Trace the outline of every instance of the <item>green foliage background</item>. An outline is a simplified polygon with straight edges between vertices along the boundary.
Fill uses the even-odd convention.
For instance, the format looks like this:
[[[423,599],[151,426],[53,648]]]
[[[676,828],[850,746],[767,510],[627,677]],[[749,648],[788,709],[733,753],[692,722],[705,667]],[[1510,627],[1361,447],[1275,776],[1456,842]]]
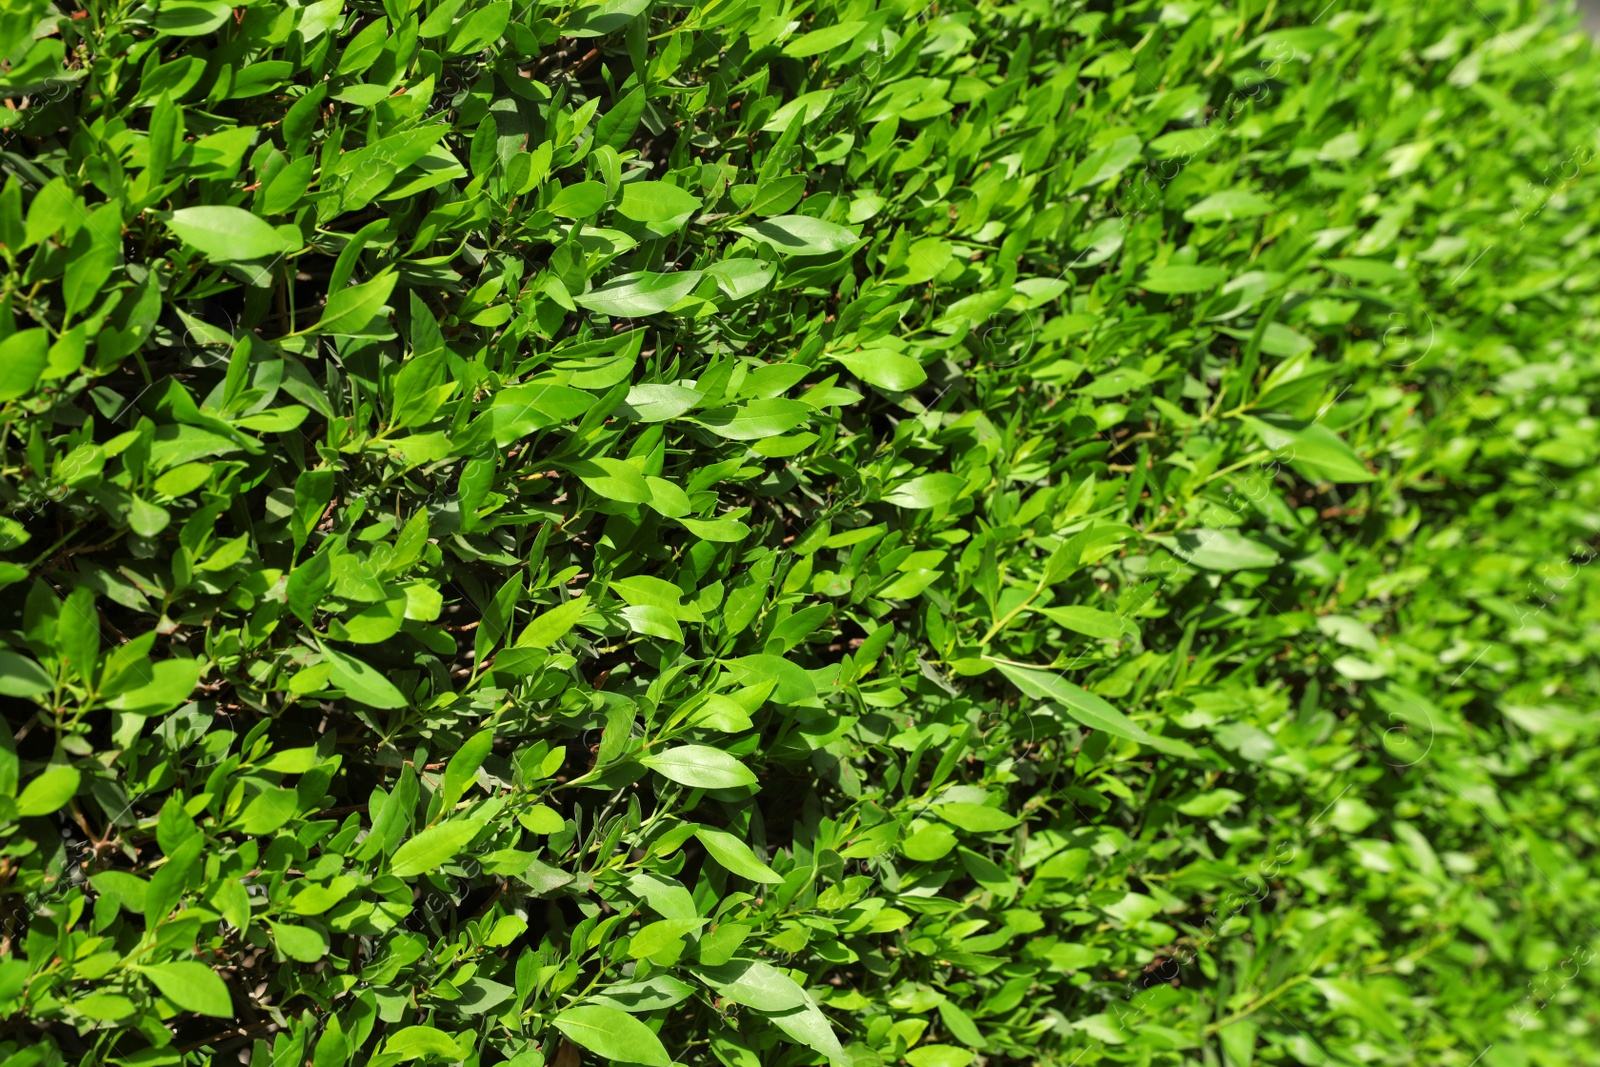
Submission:
[[[965,1067],[969,1064],[1593,1064],[1596,925],[1597,475],[1596,58],[1569,18],[1534,0],[1453,6],[1381,0],[1091,3],[754,0],[4,3],[1,7],[0,692],[0,1049],[9,1064],[692,1064]]]

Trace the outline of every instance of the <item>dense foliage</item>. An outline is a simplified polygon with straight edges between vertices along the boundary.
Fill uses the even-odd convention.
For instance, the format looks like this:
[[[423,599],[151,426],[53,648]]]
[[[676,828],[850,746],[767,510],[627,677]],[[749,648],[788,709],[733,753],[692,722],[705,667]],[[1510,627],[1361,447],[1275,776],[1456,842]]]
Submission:
[[[1599,58],[1543,1],[1281,0],[979,3],[968,0],[382,0],[7,0],[1,5],[0,416],[0,1049],[9,1064],[690,1064],[964,1067],[972,1063],[1572,1065],[1596,1060],[1596,719],[1600,642],[1597,311]]]

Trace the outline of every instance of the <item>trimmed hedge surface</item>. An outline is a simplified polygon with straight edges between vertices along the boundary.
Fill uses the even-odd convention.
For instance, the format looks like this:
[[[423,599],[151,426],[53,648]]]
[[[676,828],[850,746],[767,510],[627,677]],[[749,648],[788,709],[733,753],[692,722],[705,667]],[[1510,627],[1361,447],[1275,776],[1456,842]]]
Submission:
[[[0,257],[0,707],[0,1049],[9,1064],[720,1064],[726,1067],[1385,1063],[1501,1067],[1596,1062],[1596,715],[1600,659],[1597,305],[1596,58],[1567,16],[1531,0],[1454,8],[1377,0],[1119,3],[725,0],[8,3],[0,8]]]

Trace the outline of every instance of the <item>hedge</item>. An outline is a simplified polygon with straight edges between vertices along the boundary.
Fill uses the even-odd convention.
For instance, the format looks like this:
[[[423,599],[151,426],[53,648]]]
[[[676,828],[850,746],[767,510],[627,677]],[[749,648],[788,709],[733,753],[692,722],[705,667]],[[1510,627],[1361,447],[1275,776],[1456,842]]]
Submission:
[[[1571,16],[1537,0],[1478,0],[1469,11],[1397,0],[736,1],[8,0],[1,9],[0,380],[0,1051],[9,1065],[703,1064],[727,1067],[1372,1063],[1507,1067],[1594,1062],[1600,589],[1591,562],[1600,543],[1596,55]]]

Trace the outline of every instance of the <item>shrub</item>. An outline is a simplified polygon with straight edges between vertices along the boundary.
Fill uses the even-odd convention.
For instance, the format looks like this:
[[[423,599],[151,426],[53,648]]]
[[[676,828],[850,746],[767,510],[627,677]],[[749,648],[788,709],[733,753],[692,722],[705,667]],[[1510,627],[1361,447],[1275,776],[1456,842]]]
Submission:
[[[690,1064],[964,1067],[970,1063],[1594,1063],[1595,824],[1596,540],[1594,56],[1544,4],[1483,1],[1476,14],[1383,0],[980,4],[714,0],[36,3],[3,7],[0,353],[0,695],[0,1041],[10,1064]]]

